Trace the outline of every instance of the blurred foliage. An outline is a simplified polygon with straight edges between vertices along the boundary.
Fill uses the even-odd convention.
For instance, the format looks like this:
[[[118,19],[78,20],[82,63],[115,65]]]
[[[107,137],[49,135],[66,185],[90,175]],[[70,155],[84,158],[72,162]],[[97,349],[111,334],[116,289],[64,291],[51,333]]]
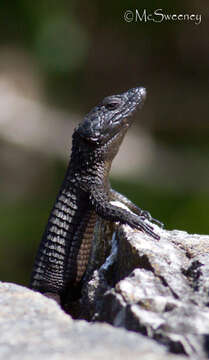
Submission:
[[[164,223],[165,227],[170,230],[175,229],[184,230],[193,233],[201,233],[199,234],[209,233],[209,224],[208,220],[209,208],[209,196],[203,192],[185,191],[173,191],[167,188],[151,187],[146,186],[146,184],[135,182],[126,182],[121,180],[115,181],[111,182],[115,189],[124,194],[141,208],[150,211],[153,217]]]
[[[16,0],[12,2],[2,2],[0,6],[0,25],[2,30],[0,34],[0,44],[15,45],[26,49],[33,56],[45,79],[46,87],[48,91],[48,100],[63,106],[88,109],[90,103],[114,91],[137,85],[139,81],[148,87],[155,81],[160,85],[166,82],[171,91],[173,85],[165,80],[173,77],[180,90],[173,95],[174,106],[176,101],[180,104],[187,101],[188,96],[184,82],[187,83],[188,88],[194,84],[196,89],[200,86],[205,86],[205,72],[209,67],[208,53],[207,28],[208,15],[206,6],[194,1],[190,4],[187,0],[181,1],[173,1],[171,6],[164,0],[157,4],[154,0],[142,1],[127,0],[113,3],[93,1],[70,1],[39,0],[32,2],[25,0]],[[128,9],[146,10],[151,13],[157,8],[161,8],[164,13],[201,14],[203,19],[201,24],[197,26],[192,23],[163,21],[160,25],[153,22],[143,23],[126,23],[124,19],[124,11]],[[165,94],[162,86],[162,99]]]

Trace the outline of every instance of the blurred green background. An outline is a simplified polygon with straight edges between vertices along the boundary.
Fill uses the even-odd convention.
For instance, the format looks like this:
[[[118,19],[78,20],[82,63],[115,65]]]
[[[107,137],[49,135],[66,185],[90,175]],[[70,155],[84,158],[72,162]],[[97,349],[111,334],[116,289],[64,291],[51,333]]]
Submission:
[[[146,86],[148,93],[147,101],[142,111],[136,114],[134,127],[130,131],[113,166],[112,183],[114,188],[126,195],[141,207],[150,211],[153,216],[164,222],[168,229],[176,228],[197,233],[209,233],[209,136],[208,77],[209,73],[208,6],[205,1],[174,1],[170,8],[165,0],[156,5],[154,1],[123,1],[113,3],[93,1],[38,0],[34,2],[26,0],[18,0],[10,2],[1,2],[0,9],[0,162],[1,169],[0,192],[0,279],[24,284],[28,283],[33,260],[51,207],[63,178],[70,151],[72,130],[87,111],[105,96],[120,92],[139,85]],[[202,16],[199,25],[192,21],[164,21],[160,23],[149,21],[125,22],[124,17],[125,10],[142,13],[145,8],[148,14],[159,8],[165,14],[197,14]]]

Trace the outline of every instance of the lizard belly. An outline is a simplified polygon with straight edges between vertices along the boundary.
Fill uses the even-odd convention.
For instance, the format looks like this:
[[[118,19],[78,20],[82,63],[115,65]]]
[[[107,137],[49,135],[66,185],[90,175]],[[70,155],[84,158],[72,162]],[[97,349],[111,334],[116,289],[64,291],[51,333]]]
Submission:
[[[77,258],[77,270],[75,282],[77,283],[80,281],[86,270],[92,245],[92,243],[94,232],[94,227],[96,222],[97,216],[95,212],[91,211],[90,215],[86,224],[86,225],[85,229],[83,233],[82,240],[78,253]]]

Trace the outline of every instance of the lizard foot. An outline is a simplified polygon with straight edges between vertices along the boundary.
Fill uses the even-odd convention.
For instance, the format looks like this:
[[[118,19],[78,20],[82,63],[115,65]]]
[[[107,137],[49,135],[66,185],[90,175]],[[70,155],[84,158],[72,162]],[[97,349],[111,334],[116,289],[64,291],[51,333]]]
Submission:
[[[149,212],[145,210],[141,210],[140,216],[144,218],[145,219],[149,220],[149,221],[154,223],[161,227],[162,228],[164,228],[164,224],[158,220],[152,217],[150,213]]]
[[[133,228],[135,228],[141,230],[141,231],[146,233],[157,240],[161,239],[160,238],[160,236],[156,234],[153,230],[153,227],[145,222],[145,217],[143,216],[130,216],[127,220],[127,222],[126,223]]]

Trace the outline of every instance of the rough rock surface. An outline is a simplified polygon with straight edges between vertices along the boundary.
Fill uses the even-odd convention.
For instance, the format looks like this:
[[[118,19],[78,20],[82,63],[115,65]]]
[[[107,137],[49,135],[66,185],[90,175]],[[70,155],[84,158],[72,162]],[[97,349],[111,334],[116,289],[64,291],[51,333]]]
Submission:
[[[168,354],[163,346],[139,334],[135,334],[122,329],[118,329],[106,324],[90,324],[85,321],[78,321],[72,320],[70,316],[64,313],[56,302],[40,294],[14,284],[4,283],[0,283],[0,359],[23,360],[66,360],[92,360],[97,359],[130,360],[172,360],[176,359],[183,360],[184,358]]]
[[[133,230],[128,226],[119,226],[114,233],[111,242],[108,230],[108,225],[101,221],[97,227],[91,258],[85,279],[81,298],[76,310],[81,318],[105,322],[137,332],[156,340],[173,353],[185,354],[192,358],[201,358],[209,356],[209,236],[201,235],[191,235],[183,231],[167,231],[152,225],[161,238],[158,241],[137,230]]]
[[[154,229],[160,236],[160,241],[156,240],[139,231],[134,230],[127,226],[113,226],[99,219],[96,225],[92,251],[86,274],[83,280],[81,298],[73,303],[67,305],[65,309],[75,317],[98,322],[90,323],[84,320],[73,320],[69,315],[65,313],[55,301],[35,292],[14,284],[0,283],[0,359],[24,360],[65,359],[85,360],[104,359],[122,360],[137,359],[146,360],[171,359],[204,359],[209,358],[209,236],[199,235],[190,235],[182,231],[165,231],[153,225]],[[101,321],[114,325],[102,324]]]

